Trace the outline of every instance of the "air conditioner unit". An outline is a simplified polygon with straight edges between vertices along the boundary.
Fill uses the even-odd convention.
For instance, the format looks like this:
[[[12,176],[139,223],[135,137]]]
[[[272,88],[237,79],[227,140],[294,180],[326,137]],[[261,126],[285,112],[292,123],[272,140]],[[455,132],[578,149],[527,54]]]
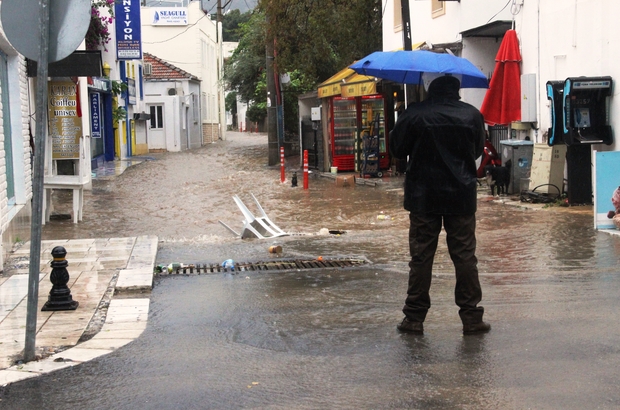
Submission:
[[[152,75],[152,64],[150,63],[144,63],[143,68],[143,74],[146,75]]]
[[[181,95],[182,97],[183,93],[184,95],[183,88],[169,88],[168,91],[168,95],[170,96]]]

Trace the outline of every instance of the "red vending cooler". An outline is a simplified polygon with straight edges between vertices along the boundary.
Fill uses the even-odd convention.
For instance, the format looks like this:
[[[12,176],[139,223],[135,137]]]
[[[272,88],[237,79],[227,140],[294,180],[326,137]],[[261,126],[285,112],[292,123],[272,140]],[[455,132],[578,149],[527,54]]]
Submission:
[[[380,94],[360,97],[333,97],[332,109],[331,140],[332,166],[337,167],[339,171],[358,171],[362,160],[361,150],[363,133],[374,131],[373,123],[379,116],[379,136],[380,168],[385,169],[389,168],[390,163],[387,147],[384,106],[384,98]]]
[[[334,97],[332,107],[332,128],[331,132],[332,166],[337,167],[339,171],[355,171],[355,144],[357,132],[357,102],[355,97],[350,98]]]

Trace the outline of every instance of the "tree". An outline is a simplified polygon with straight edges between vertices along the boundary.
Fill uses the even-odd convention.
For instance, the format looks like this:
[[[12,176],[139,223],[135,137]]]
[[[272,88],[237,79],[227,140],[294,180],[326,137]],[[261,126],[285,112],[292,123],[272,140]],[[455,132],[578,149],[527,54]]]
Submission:
[[[222,19],[222,35],[223,41],[230,42],[239,42],[241,34],[239,29],[240,25],[248,22],[251,16],[251,12],[246,12],[242,14],[237,8],[225,14]]]
[[[319,2],[312,0],[259,0],[258,7],[268,18],[266,41],[274,41],[275,49],[275,62],[280,72],[290,72],[298,69],[305,77],[315,79],[317,83],[322,81],[366,55],[381,49],[382,41],[382,4],[380,0],[324,0]]]
[[[292,83],[283,88],[286,131],[296,133],[298,125],[297,112],[297,95],[315,90],[317,85],[360,58],[381,49],[381,2],[377,0],[324,0],[320,2],[313,0],[259,0],[258,5],[247,22],[239,24],[240,42],[232,57],[225,63],[224,76],[228,89],[236,91],[242,101],[249,103],[248,116],[262,120],[266,115],[266,41],[274,42],[274,61],[277,73],[289,73]]]
[[[264,15],[260,13],[253,13],[247,23],[239,24],[240,39],[239,44],[234,51],[232,56],[225,62],[224,69],[224,79],[227,89],[233,91],[237,92],[241,100],[248,103],[254,101],[261,101],[266,98],[264,94],[259,94],[257,87],[266,66],[264,41],[265,37]]]

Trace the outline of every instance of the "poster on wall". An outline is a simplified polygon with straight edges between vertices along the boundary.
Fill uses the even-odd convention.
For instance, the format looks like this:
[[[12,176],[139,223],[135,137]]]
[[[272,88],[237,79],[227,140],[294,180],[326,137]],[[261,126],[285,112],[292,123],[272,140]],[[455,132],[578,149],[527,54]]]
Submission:
[[[602,152],[593,151],[594,178],[594,205],[595,229],[619,229],[616,224],[620,225],[620,151]]]
[[[79,158],[79,153],[80,139],[82,136],[82,120],[77,95],[77,85],[71,81],[50,81],[48,84],[48,112],[49,134],[52,144],[52,159],[75,159]]]
[[[142,59],[141,40],[141,33],[140,0],[123,0],[115,2],[115,16],[116,38],[117,60]]]

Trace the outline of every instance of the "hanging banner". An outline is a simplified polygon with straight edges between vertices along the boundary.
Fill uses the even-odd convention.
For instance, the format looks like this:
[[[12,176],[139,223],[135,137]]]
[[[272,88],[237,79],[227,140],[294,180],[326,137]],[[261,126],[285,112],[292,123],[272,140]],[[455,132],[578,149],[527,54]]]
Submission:
[[[101,116],[100,97],[100,93],[92,93],[90,94],[91,132],[91,138],[102,138],[101,129]]]
[[[77,85],[71,81],[50,81],[48,84],[48,121],[49,133],[52,143],[52,159],[75,159],[79,158],[79,145],[82,134],[82,121],[78,113]]]
[[[115,3],[115,18],[116,36],[117,60],[142,59],[141,38],[140,0],[117,0]]]

